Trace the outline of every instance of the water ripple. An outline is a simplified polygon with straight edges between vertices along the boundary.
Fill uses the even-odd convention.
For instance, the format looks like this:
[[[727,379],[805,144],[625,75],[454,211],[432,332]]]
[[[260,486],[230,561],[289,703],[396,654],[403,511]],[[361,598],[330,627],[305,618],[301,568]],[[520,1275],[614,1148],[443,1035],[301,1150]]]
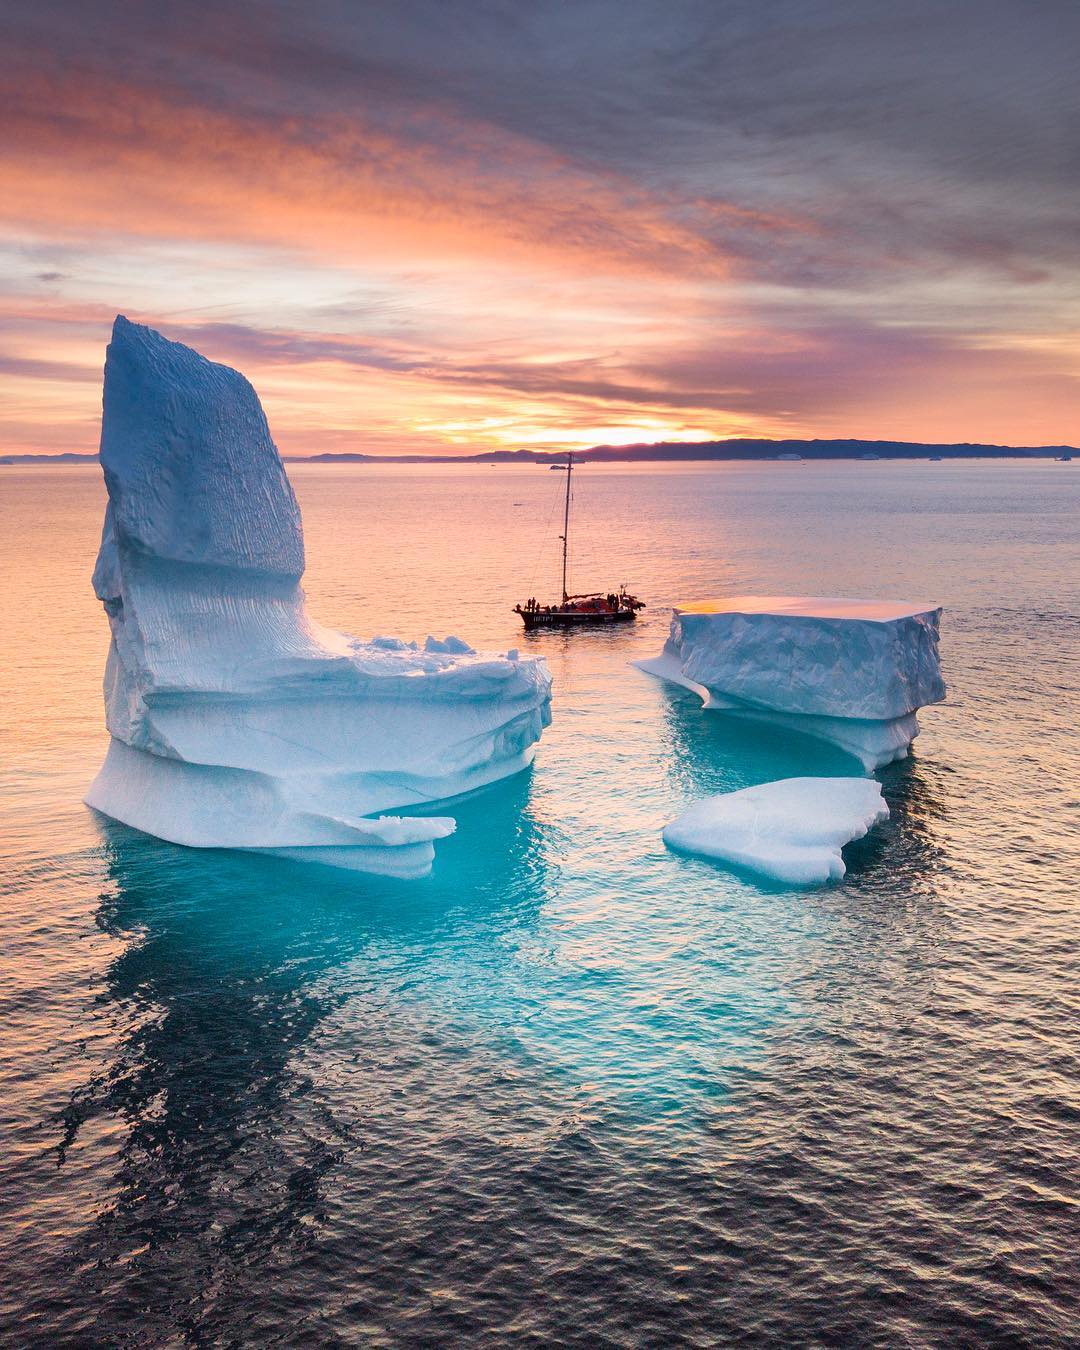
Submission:
[[[0,1043],[2,1188],[0,1334],[10,1345],[650,1345],[1076,1346],[1080,1179],[1077,683],[1074,480],[1040,478],[1048,466],[859,466],[736,466],[662,474],[604,469],[580,486],[603,511],[602,558],[616,577],[643,580],[654,605],[633,633],[531,639],[557,676],[556,718],[533,771],[463,804],[431,880],[409,885],[260,858],[178,850],[86,814],[78,798],[99,756],[102,622],[84,582],[99,530],[100,485],[82,470],[5,477],[0,562],[26,601],[8,617],[15,655],[0,712],[3,885]],[[944,600],[949,704],[926,713],[915,756],[881,774],[892,818],[849,851],[844,883],[806,893],[763,884],[662,848],[658,828],[695,796],[791,773],[852,771],[840,752],[732,723],[629,669],[627,660],[660,645],[665,601],[729,589],[927,595]],[[431,576],[462,603],[455,625],[480,643],[523,645],[504,606],[518,557],[538,552],[522,521],[553,487],[539,471],[371,469],[297,472],[313,566],[307,582],[319,616],[356,632],[446,630]],[[373,528],[358,562],[354,520]],[[422,520],[439,520],[439,534],[415,540]]]

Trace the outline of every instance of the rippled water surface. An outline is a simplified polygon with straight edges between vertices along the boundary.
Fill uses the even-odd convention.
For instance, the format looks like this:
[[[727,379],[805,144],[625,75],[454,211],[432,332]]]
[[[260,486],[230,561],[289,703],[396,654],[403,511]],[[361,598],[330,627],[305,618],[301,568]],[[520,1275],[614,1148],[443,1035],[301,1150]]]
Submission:
[[[104,751],[100,682],[108,631],[89,584],[104,497],[96,469],[0,469],[0,562],[7,583],[0,696],[0,1073],[0,1335],[11,1345],[1079,1345],[1080,764],[1079,471],[1076,465],[880,463],[584,469],[578,477],[577,584],[631,583],[651,604],[633,631],[523,637],[510,604],[555,588],[558,476],[533,467],[292,467],[307,529],[309,602],[318,619],[364,636],[460,633],[476,644],[544,653],[556,680],[555,718],[531,771],[454,807],[460,826],[424,882],[389,881],[240,854],[183,851],[92,816],[79,800]],[[660,647],[671,602],[713,594],[773,591],[939,600],[949,702],[925,713],[913,758],[882,773],[893,819],[849,853],[845,881],[808,892],[775,887],[663,849],[659,827],[697,795],[795,774],[856,772],[840,751],[733,723],[628,667]]]

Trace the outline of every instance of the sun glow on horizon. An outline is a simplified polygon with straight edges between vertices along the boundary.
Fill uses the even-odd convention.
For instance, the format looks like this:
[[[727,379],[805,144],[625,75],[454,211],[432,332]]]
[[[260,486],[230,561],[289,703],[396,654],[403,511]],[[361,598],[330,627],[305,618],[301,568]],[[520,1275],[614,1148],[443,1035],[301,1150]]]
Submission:
[[[705,442],[722,438],[716,432],[698,427],[689,427],[682,424],[657,420],[646,422],[585,426],[563,431],[553,435],[550,429],[519,430],[515,439],[525,445],[544,443],[555,443],[565,448],[587,448],[598,445],[623,446],[663,441]]]

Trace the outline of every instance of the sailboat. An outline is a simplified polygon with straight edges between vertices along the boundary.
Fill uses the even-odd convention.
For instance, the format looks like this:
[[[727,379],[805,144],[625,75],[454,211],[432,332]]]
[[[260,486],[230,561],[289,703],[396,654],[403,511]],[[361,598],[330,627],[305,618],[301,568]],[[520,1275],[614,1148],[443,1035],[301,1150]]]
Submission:
[[[527,631],[545,627],[571,628],[588,625],[622,623],[634,621],[637,611],[645,607],[645,602],[628,592],[624,583],[615,591],[570,595],[567,591],[568,550],[573,456],[570,452],[565,465],[551,466],[566,471],[566,483],[562,545],[562,570],[561,603],[543,605],[533,597],[514,607],[514,612],[520,616]]]

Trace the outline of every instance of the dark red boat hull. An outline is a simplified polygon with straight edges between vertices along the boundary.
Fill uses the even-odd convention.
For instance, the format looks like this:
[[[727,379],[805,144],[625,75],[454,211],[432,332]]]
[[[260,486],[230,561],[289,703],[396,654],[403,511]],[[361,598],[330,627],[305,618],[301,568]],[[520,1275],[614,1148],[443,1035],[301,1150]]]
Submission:
[[[564,611],[533,611],[523,610],[520,614],[526,631],[542,628],[572,628],[596,625],[607,625],[634,621],[636,616],[634,610],[626,609],[612,612]]]

